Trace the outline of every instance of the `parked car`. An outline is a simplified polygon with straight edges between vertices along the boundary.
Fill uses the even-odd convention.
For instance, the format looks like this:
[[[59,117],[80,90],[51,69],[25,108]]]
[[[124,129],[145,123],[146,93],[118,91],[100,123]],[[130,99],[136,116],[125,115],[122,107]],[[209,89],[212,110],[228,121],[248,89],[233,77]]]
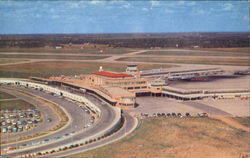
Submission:
[[[174,117],[178,116],[175,114],[177,113],[175,113],[170,114]]]
[[[208,117],[208,114],[206,113],[198,113],[197,115],[200,117]]]

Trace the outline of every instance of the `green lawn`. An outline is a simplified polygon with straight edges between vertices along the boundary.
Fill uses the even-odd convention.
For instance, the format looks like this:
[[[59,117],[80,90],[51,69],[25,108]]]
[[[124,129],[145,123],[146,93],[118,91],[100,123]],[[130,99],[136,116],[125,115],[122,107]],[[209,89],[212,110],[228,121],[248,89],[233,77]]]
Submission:
[[[245,66],[249,66],[250,64],[250,63],[249,59],[243,59],[225,58],[214,58],[190,57],[186,58],[170,57],[161,57],[163,58],[157,57],[123,57],[116,60],[119,61],[126,61],[141,62],[145,62],[164,63],[171,63],[190,64],[196,64],[215,65],[234,65]]]
[[[0,109],[2,110],[6,109],[10,110],[17,109],[23,109],[21,110],[28,109],[32,109],[36,108],[32,105],[22,100],[12,100],[8,101],[0,101]]]
[[[140,126],[133,133],[118,141],[93,150],[65,157],[68,158],[153,158],[183,158],[187,156],[194,158],[232,158],[239,157],[240,153],[249,152],[249,132],[245,132],[231,127],[218,120],[207,118],[191,118],[187,119],[175,118],[154,118],[143,120]]]

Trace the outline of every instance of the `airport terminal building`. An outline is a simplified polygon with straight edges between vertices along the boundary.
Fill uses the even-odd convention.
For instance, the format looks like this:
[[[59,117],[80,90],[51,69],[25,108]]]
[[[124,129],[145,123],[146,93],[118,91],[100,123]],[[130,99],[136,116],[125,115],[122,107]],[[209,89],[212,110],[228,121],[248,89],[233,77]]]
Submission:
[[[148,96],[167,97],[185,101],[186,100],[193,100],[207,98],[223,98],[246,97],[250,97],[250,90],[246,88],[233,88],[223,87],[226,89],[221,89],[217,88],[213,89],[206,87],[209,89],[196,87],[192,89],[185,88],[185,86],[180,88],[171,85],[167,85],[167,79],[156,76],[148,76],[146,77],[138,75],[135,73],[121,73],[106,71],[101,70],[101,71],[89,74],[85,74],[77,76],[64,76],[52,77],[45,79],[32,78],[32,80],[40,81],[50,85],[59,86],[73,90],[79,91],[83,90],[87,92],[97,96],[110,104],[114,106],[125,107],[136,107],[136,97],[143,96]],[[197,70],[185,72],[180,73],[199,73],[203,74],[214,73],[214,71],[221,73],[221,70],[216,70],[212,69],[210,70],[207,69],[203,70]]]

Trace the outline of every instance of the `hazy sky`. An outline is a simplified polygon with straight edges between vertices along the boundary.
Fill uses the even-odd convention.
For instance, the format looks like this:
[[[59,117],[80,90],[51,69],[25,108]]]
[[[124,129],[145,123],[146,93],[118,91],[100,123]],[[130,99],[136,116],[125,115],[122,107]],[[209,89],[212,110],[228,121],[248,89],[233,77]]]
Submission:
[[[78,1],[74,0],[68,1],[52,1],[45,0],[41,1],[0,1],[0,34],[19,34],[42,33],[122,33],[157,32],[209,32],[232,31],[249,31],[249,2],[245,1],[177,1],[122,1],[118,0],[114,1]]]

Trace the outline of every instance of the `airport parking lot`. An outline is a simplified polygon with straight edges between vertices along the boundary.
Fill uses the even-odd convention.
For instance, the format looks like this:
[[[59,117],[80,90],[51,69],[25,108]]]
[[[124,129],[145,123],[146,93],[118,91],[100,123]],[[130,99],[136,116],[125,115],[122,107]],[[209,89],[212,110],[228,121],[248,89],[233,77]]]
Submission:
[[[250,115],[249,110],[249,99],[242,100],[238,98],[239,99],[219,99],[221,100],[216,99],[216,100],[211,98],[202,100],[195,101],[180,101],[169,98],[163,97],[137,97],[136,102],[140,105],[134,109],[127,110],[133,115],[140,116],[141,113],[145,113],[153,115],[155,112],[155,114],[160,113],[166,113],[164,114],[171,113],[179,113],[183,114],[188,113],[192,116],[196,116],[198,114],[196,113],[201,113],[205,112],[209,114],[210,115],[215,115],[236,116],[248,116]]]
[[[1,133],[3,133],[2,136],[5,136],[4,133],[12,133],[25,131],[37,126],[37,124],[41,122],[42,120],[40,111],[32,109],[24,110],[17,109],[13,110],[4,110],[0,111],[1,125],[0,123],[1,129]]]
[[[142,113],[146,113],[150,114],[157,113],[183,113],[181,114],[190,113],[191,115],[195,115],[198,113],[203,112],[202,110],[196,109],[192,107],[186,106],[182,104],[182,101],[176,101],[176,100],[165,97],[138,97],[137,99],[136,97],[136,102],[140,105],[134,109],[128,110],[132,115],[136,115],[138,116]]]

